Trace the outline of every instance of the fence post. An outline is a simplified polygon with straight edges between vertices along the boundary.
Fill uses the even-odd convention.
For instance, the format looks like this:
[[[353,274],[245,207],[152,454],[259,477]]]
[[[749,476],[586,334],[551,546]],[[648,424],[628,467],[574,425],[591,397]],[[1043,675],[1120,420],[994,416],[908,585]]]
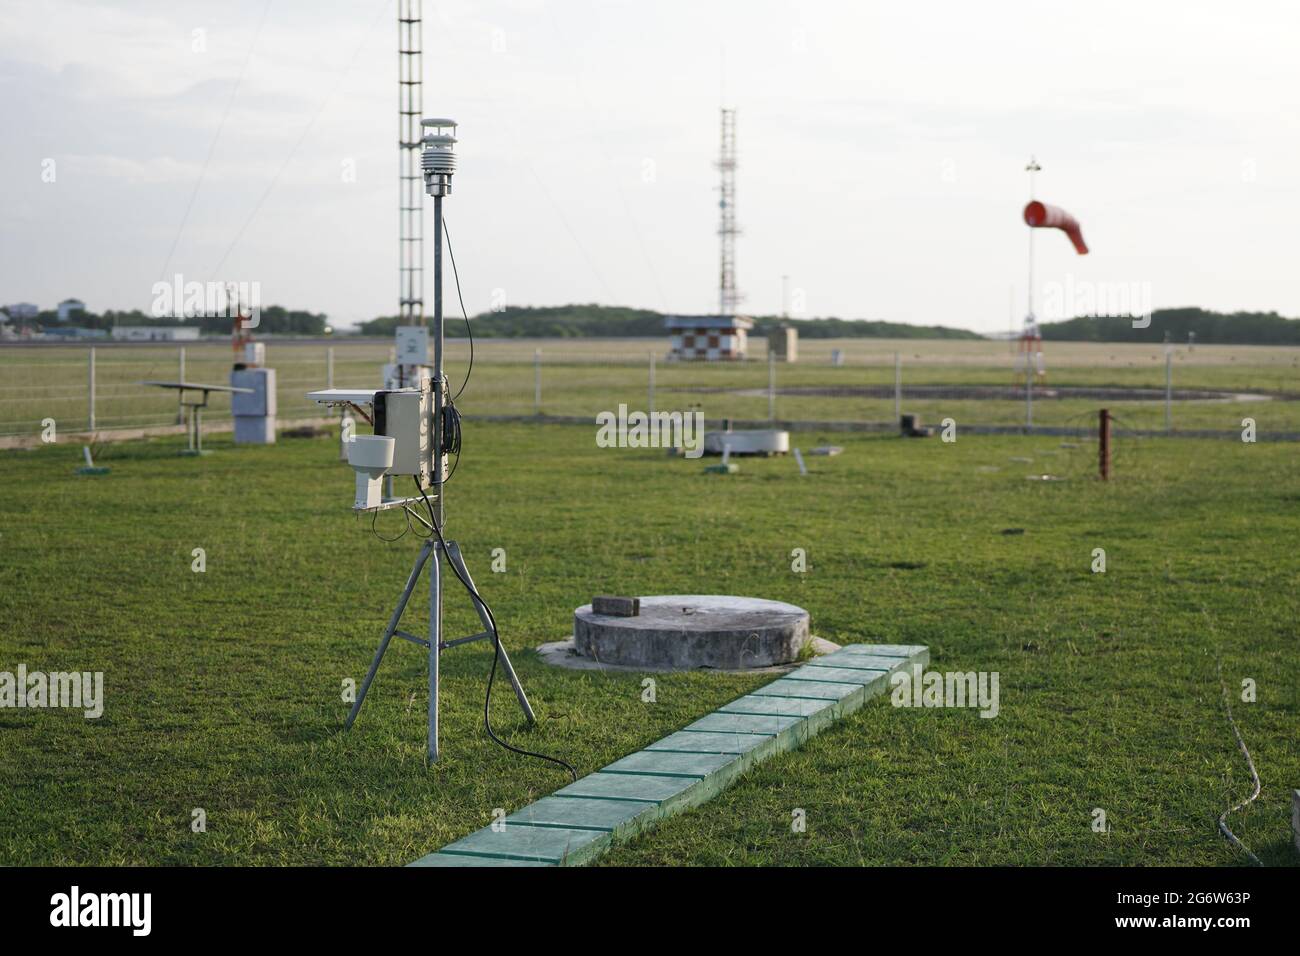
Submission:
[[[767,355],[768,365],[768,416],[770,421],[776,422],[776,375],[775,352],[769,343]]]
[[[93,434],[96,426],[96,350],[93,346],[88,349],[88,430]]]
[[[1100,478],[1104,481],[1109,479],[1111,466],[1111,417],[1108,409],[1104,408],[1099,411],[1099,441],[1098,445]]]
[[[894,354],[894,369],[895,373],[894,394],[894,422],[897,425],[901,419],[901,353],[897,351]]]
[[[1026,429],[1032,429],[1033,425],[1033,380],[1034,372],[1032,360],[1027,361],[1026,376]]]
[[[186,351],[184,345],[178,348],[178,381],[183,382],[186,380]],[[176,424],[180,425],[184,423],[183,391],[178,389],[178,403]]]
[[[535,384],[534,407],[535,415],[541,416],[542,412],[542,391],[541,368],[542,350],[537,348],[534,355],[535,375],[534,374]]]
[[[334,385],[334,347],[329,346],[326,352],[326,386],[331,389]]]
[[[648,413],[653,416],[656,410],[655,405],[655,390],[656,360],[655,351],[650,351],[649,357],[648,398]]]
[[[1174,432],[1174,410],[1173,406],[1174,396],[1174,350],[1166,346],[1165,353],[1165,432]]]

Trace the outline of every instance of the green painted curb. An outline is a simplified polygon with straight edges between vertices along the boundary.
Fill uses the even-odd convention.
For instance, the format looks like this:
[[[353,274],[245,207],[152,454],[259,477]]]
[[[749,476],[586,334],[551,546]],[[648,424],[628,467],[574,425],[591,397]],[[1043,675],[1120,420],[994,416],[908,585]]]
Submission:
[[[409,864],[413,866],[577,866],[592,861],[612,845],[653,827],[659,820],[709,801],[752,767],[774,755],[794,749],[825,728],[885,692],[892,672],[929,663],[928,648],[918,645],[859,645],[850,645],[811,662],[735,700],[678,731],[517,811],[495,825],[483,828]]]

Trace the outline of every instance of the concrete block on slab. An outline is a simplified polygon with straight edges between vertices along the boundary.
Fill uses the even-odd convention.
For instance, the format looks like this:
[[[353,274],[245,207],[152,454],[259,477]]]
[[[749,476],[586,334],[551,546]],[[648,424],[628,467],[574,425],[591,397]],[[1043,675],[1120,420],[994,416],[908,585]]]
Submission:
[[[622,617],[632,617],[639,615],[640,601],[638,597],[606,596],[594,596],[591,605],[593,614]]]

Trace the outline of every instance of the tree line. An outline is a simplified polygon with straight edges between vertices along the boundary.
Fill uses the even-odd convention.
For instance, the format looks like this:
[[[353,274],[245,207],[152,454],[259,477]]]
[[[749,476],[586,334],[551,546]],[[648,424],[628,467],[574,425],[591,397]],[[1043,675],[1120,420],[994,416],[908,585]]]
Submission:
[[[1243,312],[1221,313],[1194,307],[1154,310],[1148,319],[1129,316],[1088,316],[1040,325],[1040,331],[1044,340],[1151,343],[1187,341],[1190,333],[1197,342],[1211,344],[1300,345],[1300,319],[1288,319],[1275,312]]]
[[[186,317],[157,316],[138,310],[107,310],[102,313],[78,311],[66,322],[59,322],[56,310],[47,310],[39,312],[31,324],[41,330],[73,326],[93,329],[110,330],[115,326],[198,327],[202,334],[230,335],[234,319],[228,315],[217,314]],[[289,309],[276,305],[261,307],[255,333],[303,335],[325,335],[328,321],[325,314]]]
[[[665,314],[652,310],[586,304],[549,307],[512,306],[499,311],[483,313],[472,318],[474,336],[486,338],[566,338],[659,337],[665,334]],[[892,322],[830,318],[811,318],[792,321],[804,338],[849,338],[862,337],[979,339],[978,333],[939,326],[924,327]],[[389,337],[400,320],[397,316],[386,316],[359,324],[359,334]],[[752,334],[763,335],[783,322],[779,316],[752,317],[755,324]],[[446,316],[446,334],[453,337],[464,333],[460,316]]]

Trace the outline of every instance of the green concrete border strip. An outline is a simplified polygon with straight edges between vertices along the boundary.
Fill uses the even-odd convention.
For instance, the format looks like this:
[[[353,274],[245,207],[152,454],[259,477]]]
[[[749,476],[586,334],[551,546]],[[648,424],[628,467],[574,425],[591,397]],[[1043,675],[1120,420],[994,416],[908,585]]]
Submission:
[[[729,703],[680,730],[581,779],[499,821],[412,862],[410,866],[576,866],[590,862],[612,846],[652,827],[660,820],[710,800],[755,765],[776,754],[795,749],[836,720],[850,714],[887,689],[891,672],[929,663],[928,647],[917,645],[854,644],[821,657]]]

